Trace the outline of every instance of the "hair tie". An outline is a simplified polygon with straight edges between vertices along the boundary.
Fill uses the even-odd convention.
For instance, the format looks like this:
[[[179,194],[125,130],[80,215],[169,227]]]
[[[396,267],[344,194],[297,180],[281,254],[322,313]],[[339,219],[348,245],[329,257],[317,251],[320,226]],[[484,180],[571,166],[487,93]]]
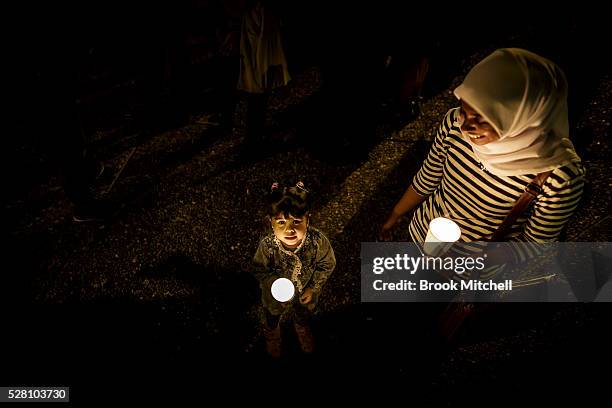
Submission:
[[[303,182],[302,181],[298,181],[296,185],[296,187],[297,187],[305,192],[309,193],[308,192],[308,191],[305,187]]]

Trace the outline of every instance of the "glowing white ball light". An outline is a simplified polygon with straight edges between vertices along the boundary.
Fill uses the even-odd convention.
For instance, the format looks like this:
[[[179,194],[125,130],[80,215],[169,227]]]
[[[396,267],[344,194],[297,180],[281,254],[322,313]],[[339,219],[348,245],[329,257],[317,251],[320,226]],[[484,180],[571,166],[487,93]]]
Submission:
[[[292,299],[295,293],[295,288],[293,284],[289,279],[285,278],[277,278],[273,283],[271,287],[271,291],[272,295],[277,301],[282,302],[286,302]]]
[[[434,219],[430,222],[429,229],[426,241],[439,242],[455,242],[459,239],[461,235],[461,231],[458,225],[453,221],[449,219],[443,217],[439,217]]]
[[[432,220],[429,225],[429,229],[424,244],[423,249],[426,254],[432,256],[438,256],[446,252],[461,236],[461,231],[458,225],[453,221],[444,217],[440,217]]]

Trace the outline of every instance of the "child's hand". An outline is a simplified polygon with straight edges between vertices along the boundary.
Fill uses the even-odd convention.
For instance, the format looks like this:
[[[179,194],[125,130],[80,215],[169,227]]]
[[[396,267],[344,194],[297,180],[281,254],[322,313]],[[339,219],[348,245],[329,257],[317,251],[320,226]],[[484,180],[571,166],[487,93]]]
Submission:
[[[306,288],[303,293],[300,297],[299,300],[301,304],[307,304],[311,302],[314,294],[312,289],[310,288]]]

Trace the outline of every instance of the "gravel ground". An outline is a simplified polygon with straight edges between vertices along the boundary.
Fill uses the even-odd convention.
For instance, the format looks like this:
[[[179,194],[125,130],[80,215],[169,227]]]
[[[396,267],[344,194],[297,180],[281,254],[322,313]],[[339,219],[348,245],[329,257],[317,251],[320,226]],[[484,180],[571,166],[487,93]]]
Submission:
[[[98,194],[126,205],[118,217],[109,223],[76,225],[70,221],[70,207],[56,179],[32,192],[26,200],[8,204],[7,209],[13,216],[11,237],[16,250],[22,256],[36,303],[45,307],[96,308],[130,305],[122,311],[119,306],[112,316],[124,315],[124,324],[152,335],[164,354],[185,360],[202,348],[221,346],[222,352],[238,356],[261,356],[263,351],[257,322],[260,310],[256,283],[244,272],[264,230],[262,195],[273,181],[302,181],[317,193],[313,223],[328,234],[336,252],[338,267],[324,290],[316,327],[330,356],[344,348],[359,331],[362,324],[382,324],[385,307],[360,307],[359,243],[375,240],[377,228],[407,185],[425,155],[439,121],[456,102],[451,92],[465,74],[459,73],[447,90],[424,101],[421,116],[400,129],[378,128],[375,145],[365,159],[338,164],[322,158],[297,144],[289,149],[249,162],[241,160],[242,124],[239,120],[232,136],[215,133],[214,117],[205,114],[193,118],[187,126],[160,134],[106,159],[106,175],[101,179]],[[444,354],[426,381],[434,387],[459,387],[479,379],[494,380],[500,368],[511,366],[510,361],[526,361],[544,351],[559,350],[571,342],[576,331],[594,332],[601,316],[600,311],[584,304],[541,308],[545,323],[539,319],[512,332],[488,337],[476,331],[474,336]],[[590,137],[581,152],[588,170],[588,187],[580,208],[567,227],[567,240],[590,241],[610,241],[611,179],[607,172],[610,162],[610,121],[612,78],[605,74],[574,129],[576,135]],[[273,96],[269,117],[273,125],[277,114],[304,101],[319,90],[319,75],[316,66],[297,76],[292,86]],[[489,52],[485,49],[464,61],[466,69]],[[409,361],[401,358],[391,372],[405,373]],[[397,230],[399,240],[407,239],[406,219]],[[411,310],[399,305],[393,317]],[[281,139],[285,142],[292,140],[290,128]],[[236,118],[240,119],[245,106],[239,105]],[[398,342],[409,335],[403,331]],[[116,328],[108,322],[104,328]]]

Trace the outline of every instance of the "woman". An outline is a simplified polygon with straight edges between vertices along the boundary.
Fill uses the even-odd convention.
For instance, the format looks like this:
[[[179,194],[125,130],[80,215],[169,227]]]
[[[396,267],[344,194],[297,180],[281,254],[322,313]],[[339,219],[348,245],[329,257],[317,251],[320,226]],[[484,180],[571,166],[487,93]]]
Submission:
[[[412,241],[424,243],[430,221],[437,217],[448,217],[460,226],[462,242],[485,241],[490,240],[528,185],[538,174],[550,171],[539,193],[532,203],[530,211],[518,217],[503,239],[539,243],[557,241],[561,231],[577,206],[583,191],[585,171],[570,141],[567,108],[567,83],[563,72],[552,62],[526,50],[510,48],[495,51],[474,67],[454,92],[462,106],[450,110],[443,120],[428,156],[407,190],[392,211],[380,231],[381,239],[390,240],[392,228],[403,214],[415,209],[409,229]],[[517,258],[502,260],[507,262],[522,260],[531,256],[522,249]]]

